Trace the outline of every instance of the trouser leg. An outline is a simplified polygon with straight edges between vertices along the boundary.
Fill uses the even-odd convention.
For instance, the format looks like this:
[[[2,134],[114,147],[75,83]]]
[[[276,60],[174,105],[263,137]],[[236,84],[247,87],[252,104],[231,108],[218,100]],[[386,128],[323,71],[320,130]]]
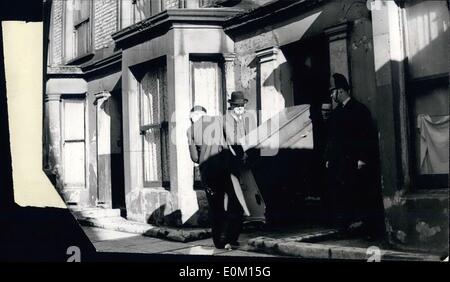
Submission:
[[[236,195],[232,184],[230,180],[227,186],[228,203],[227,205],[225,229],[227,243],[233,243],[237,242],[240,234],[242,230],[243,218],[243,209]]]
[[[224,192],[219,190],[215,191],[210,188],[207,188],[206,193],[209,206],[209,216],[211,224],[212,233],[212,237],[214,244],[217,248],[223,248],[226,243],[223,225],[226,219],[224,207]]]

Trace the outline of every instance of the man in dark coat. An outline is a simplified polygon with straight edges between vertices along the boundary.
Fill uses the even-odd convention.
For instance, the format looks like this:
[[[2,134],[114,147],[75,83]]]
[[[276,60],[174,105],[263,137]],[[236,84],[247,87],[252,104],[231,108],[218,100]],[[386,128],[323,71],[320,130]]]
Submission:
[[[368,192],[368,186],[371,184],[369,179],[362,179],[369,175],[366,170],[372,166],[373,161],[373,136],[371,130],[372,119],[370,112],[367,107],[351,96],[350,87],[345,77],[341,74],[335,73],[332,78],[330,90],[332,99],[337,103],[337,107],[332,111],[329,121],[329,129],[328,140],[325,153],[326,168],[328,168],[333,204],[332,210],[335,217],[335,224],[337,228],[347,231],[354,230],[367,224],[367,214],[364,210],[368,200],[365,196]]]
[[[231,178],[231,168],[230,161],[232,157],[223,134],[224,129],[222,117],[216,116],[207,116],[204,108],[200,106],[194,106],[191,111],[191,118],[192,125],[187,132],[188,136],[190,155],[193,162],[199,164],[199,168],[202,182],[206,190],[206,194],[209,206],[209,211],[212,227],[213,241],[216,247],[220,249],[225,248],[229,249],[233,245],[238,245],[237,241],[242,223],[242,217],[243,209],[236,195]]]

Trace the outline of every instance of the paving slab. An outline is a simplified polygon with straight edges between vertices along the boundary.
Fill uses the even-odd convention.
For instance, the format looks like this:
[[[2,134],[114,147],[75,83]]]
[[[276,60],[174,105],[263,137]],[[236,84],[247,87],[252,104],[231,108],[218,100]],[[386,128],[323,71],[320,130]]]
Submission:
[[[229,252],[228,250],[222,249],[217,249],[213,247],[205,246],[192,246],[194,247],[190,247],[173,251],[165,253],[172,254],[195,255],[217,255],[223,253]]]
[[[166,241],[159,239],[146,237],[142,236],[138,236],[137,238],[129,238],[121,240],[103,241],[94,243],[95,248],[99,251],[106,252],[134,253],[144,253],[153,254],[174,251],[185,248],[187,247],[185,243]]]
[[[122,232],[115,231],[98,228],[82,227],[83,230],[90,240],[92,242],[107,241],[120,239],[137,237],[139,235]]]

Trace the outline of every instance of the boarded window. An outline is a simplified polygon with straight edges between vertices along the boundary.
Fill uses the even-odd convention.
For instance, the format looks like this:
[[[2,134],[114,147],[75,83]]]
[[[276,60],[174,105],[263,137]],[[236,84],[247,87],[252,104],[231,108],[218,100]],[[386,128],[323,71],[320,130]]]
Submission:
[[[63,149],[64,187],[69,188],[80,188],[85,187],[85,109],[84,100],[80,99],[65,99],[63,103],[63,134]]]

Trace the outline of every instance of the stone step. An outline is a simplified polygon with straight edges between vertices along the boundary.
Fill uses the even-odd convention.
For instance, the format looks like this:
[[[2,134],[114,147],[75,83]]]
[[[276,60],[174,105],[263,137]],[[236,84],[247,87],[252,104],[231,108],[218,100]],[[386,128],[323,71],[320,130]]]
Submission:
[[[83,209],[73,209],[72,212],[76,219],[80,220],[81,219],[95,218],[116,217],[120,217],[121,213],[120,209],[97,208],[96,208],[87,208]]]
[[[158,226],[154,226],[149,224],[131,221],[121,217],[102,217],[98,218],[86,218],[78,220],[81,225],[106,229],[116,231],[130,233],[145,236],[181,242],[188,242],[205,239],[211,237],[211,230],[208,228],[181,228]]]

